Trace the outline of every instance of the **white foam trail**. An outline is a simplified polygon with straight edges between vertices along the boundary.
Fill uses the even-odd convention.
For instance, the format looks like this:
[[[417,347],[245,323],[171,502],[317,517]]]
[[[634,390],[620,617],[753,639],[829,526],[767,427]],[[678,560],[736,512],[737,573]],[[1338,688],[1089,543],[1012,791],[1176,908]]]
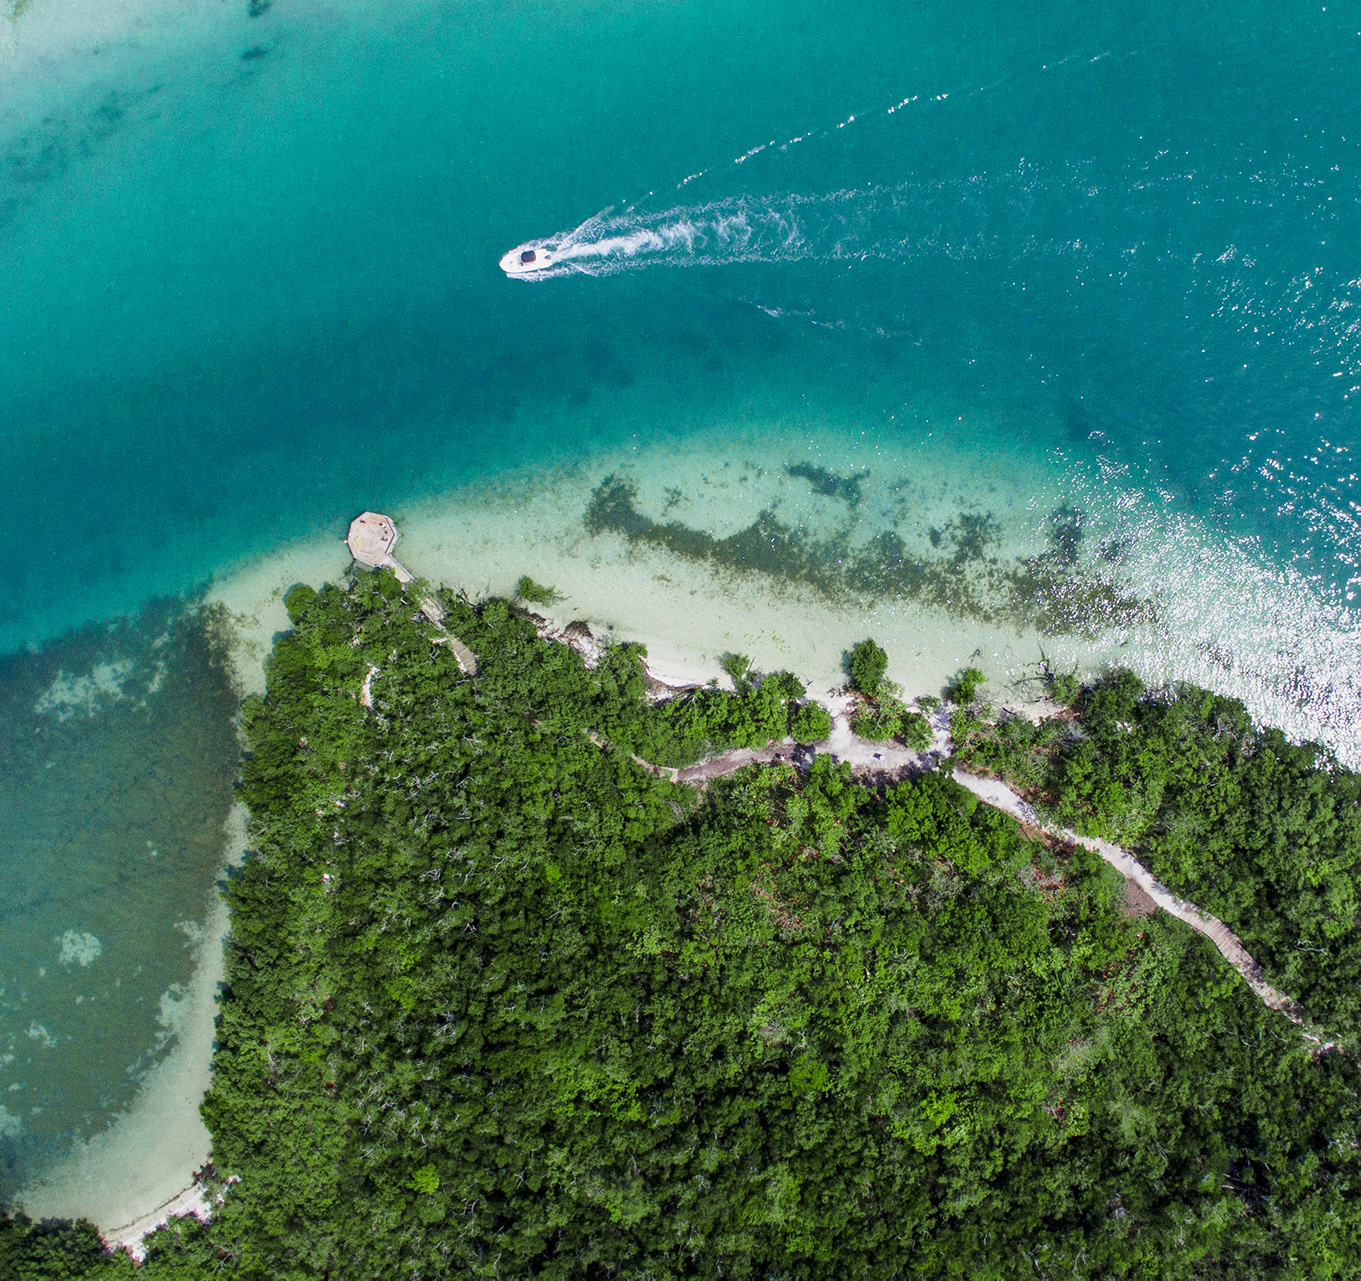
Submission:
[[[657,265],[725,265],[760,262],[902,260],[925,253],[965,259],[996,253],[1084,252],[1080,242],[1035,241],[1015,218],[1014,202],[1036,183],[1034,175],[1023,169],[994,179],[975,178],[947,183],[847,190],[821,195],[739,195],[702,205],[671,208],[656,212],[629,210],[613,216],[606,210],[574,230],[518,247],[550,250],[555,265],[524,278],[546,279],[576,271],[598,276]]]

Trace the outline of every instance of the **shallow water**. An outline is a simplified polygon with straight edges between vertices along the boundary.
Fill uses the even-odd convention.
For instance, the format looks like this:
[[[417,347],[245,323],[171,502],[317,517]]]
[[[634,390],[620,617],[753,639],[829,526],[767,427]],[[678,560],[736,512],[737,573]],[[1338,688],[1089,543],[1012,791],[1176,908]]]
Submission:
[[[176,1042],[178,1006],[194,967],[213,880],[223,858],[223,837],[238,749],[232,720],[234,699],[202,619],[184,618],[174,602],[154,604],[134,621],[87,628],[32,655],[6,659],[0,670],[0,934],[0,1194],[8,1193],[66,1151],[73,1141],[97,1133],[127,1106],[140,1079]]]
[[[767,506],[817,546],[736,569],[750,593],[836,562],[838,529],[858,548],[887,533],[934,564],[930,600],[872,573],[836,604],[847,619],[954,612],[960,628],[1031,630],[999,668],[1033,661],[1040,644],[1091,664],[1116,655],[1156,677],[1190,676],[1247,697],[1256,711],[1354,754],[1358,718],[1356,408],[1361,389],[1359,142],[1350,102],[1361,64],[1356,6],[1110,6],[925,3],[900,12],[870,0],[769,5],[364,3],[359,0],[234,0],[174,25],[148,24],[131,45],[80,46],[0,108],[0,491],[13,546],[0,620],[9,735],[36,722],[25,701],[56,660],[22,650],[58,637],[69,673],[95,671],[97,632],[69,634],[304,538],[335,539],[361,507],[413,513],[482,491],[495,509],[506,475],[579,478],[562,491],[561,538],[583,540],[589,495],[626,460],[640,513],[715,543],[751,527]],[[83,839],[97,801],[76,785],[28,789],[5,825],[0,907],[25,965],[52,951],[52,977],[132,979],[131,962],[91,923],[114,838]],[[217,813],[231,794],[221,762],[152,790],[130,767],[139,739],[99,714],[41,723],[148,812]],[[133,1020],[115,1047],[81,1031],[91,1086],[27,1082],[25,1100],[53,1136],[89,1125],[157,1035]],[[978,574],[982,547],[1008,574],[1041,556],[1102,589],[1071,594],[1059,623],[988,600],[963,617],[950,575]],[[35,906],[58,864],[19,875],[18,845],[39,829],[60,843],[73,894],[60,922]],[[572,269],[542,281],[508,281],[495,266],[504,250],[530,240],[577,247]],[[170,925],[136,959],[158,994],[182,979],[186,951]],[[212,857],[171,851],[176,903],[208,893]],[[215,678],[189,676],[155,696],[182,710],[221,698]],[[105,946],[88,967],[58,962],[54,940],[77,928]],[[716,483],[748,457],[758,437],[764,488]],[[859,506],[816,489],[865,471]],[[72,0],[37,0],[11,29],[22,47],[26,22]],[[617,545],[602,567],[665,552]],[[1111,598],[1154,602],[1146,614],[1110,614]]]

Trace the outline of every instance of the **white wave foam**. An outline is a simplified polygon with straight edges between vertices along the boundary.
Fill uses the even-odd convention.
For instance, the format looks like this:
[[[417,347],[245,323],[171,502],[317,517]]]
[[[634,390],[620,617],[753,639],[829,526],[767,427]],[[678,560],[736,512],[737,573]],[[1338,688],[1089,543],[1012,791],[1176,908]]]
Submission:
[[[1151,684],[1184,680],[1243,701],[1258,722],[1282,729],[1293,740],[1323,742],[1349,767],[1361,769],[1361,614],[1296,568],[1276,562],[1251,538],[1230,534],[1185,510],[1175,498],[1129,465],[1103,458],[1091,465],[1073,462],[1063,484],[1064,498],[1080,510],[1084,545],[1093,568],[1105,567],[1129,592],[1156,602],[1157,621],[1104,634],[1098,642],[1054,645],[1089,668],[1111,663],[1130,667]]]
[[[574,272],[602,275],[657,265],[723,265],[758,262],[904,260],[929,252],[955,258],[1090,251],[1080,239],[1037,240],[1025,229],[1023,217],[1005,216],[1039,181],[1025,167],[997,177],[836,191],[828,194],[737,195],[701,205],[676,207],[654,212],[630,209],[616,215],[607,209],[571,231],[520,245],[550,250],[556,265],[523,278],[546,279]]]

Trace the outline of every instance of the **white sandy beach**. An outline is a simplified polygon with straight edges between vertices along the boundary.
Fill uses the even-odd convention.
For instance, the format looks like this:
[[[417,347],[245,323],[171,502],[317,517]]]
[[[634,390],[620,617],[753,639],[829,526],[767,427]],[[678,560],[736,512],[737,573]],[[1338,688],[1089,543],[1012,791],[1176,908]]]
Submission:
[[[534,607],[561,625],[580,618],[598,632],[647,644],[652,669],[682,682],[709,679],[725,652],[749,653],[759,669],[793,669],[821,697],[843,684],[842,656],[852,643],[872,634],[890,653],[890,675],[909,695],[936,694],[961,666],[982,667],[995,697],[1016,706],[1032,699],[1041,656],[1057,667],[1092,672],[1114,662],[1131,667],[1152,684],[1185,679],[1242,699],[1260,721],[1280,726],[1296,739],[1321,738],[1350,763],[1361,764],[1361,635],[1349,613],[1323,600],[1305,579],[1195,521],[1157,490],[1024,460],[962,456],[952,450],[860,443],[835,435],[808,438],[803,454],[792,454],[787,430],[703,434],[664,450],[619,449],[555,471],[526,471],[390,512],[400,527],[399,559],[418,576],[464,590],[471,598],[510,593],[522,573],[557,588],[565,598],[552,608]],[[1123,590],[1156,606],[1152,622],[1053,636],[896,597],[832,600],[808,585],[723,569],[655,547],[630,546],[618,533],[588,534],[581,520],[596,485],[613,473],[636,485],[638,512],[660,523],[676,521],[721,539],[749,526],[763,509],[815,539],[846,532],[852,545],[877,529],[896,528],[912,553],[933,554],[921,531],[946,527],[963,512],[990,515],[997,529],[990,555],[1005,563],[1045,550],[1044,517],[1067,501],[1083,509],[1083,565],[1118,578]],[[341,536],[353,512],[338,513],[334,535],[297,544],[221,578],[211,593],[237,620],[238,679],[246,690],[263,688],[261,662],[275,634],[289,626],[281,598],[292,583],[334,581],[350,563]],[[786,474],[785,463],[811,463],[841,477],[865,474],[859,506],[815,494],[806,480]],[[1118,570],[1104,558],[1118,546]]]
[[[1007,686],[1031,672],[1040,652],[1034,638],[887,599],[867,609],[837,604],[806,585],[774,582],[760,574],[727,574],[664,550],[630,548],[618,534],[589,535],[580,521],[597,483],[616,470],[637,480],[639,509],[726,537],[768,509],[816,537],[828,537],[847,521],[846,503],[810,494],[808,483],[771,464],[772,441],[755,436],[707,440],[640,458],[629,449],[552,473],[514,474],[493,485],[478,485],[393,514],[400,528],[397,556],[417,576],[465,590],[472,597],[510,593],[522,573],[557,588],[564,600],[543,612],[562,624],[580,618],[596,632],[647,644],[652,669],[682,682],[708,680],[726,652],[745,652],[763,669],[789,668],[823,696],[843,683],[842,656],[852,643],[871,633],[890,651],[890,675],[912,693],[935,693],[962,665],[978,664]],[[235,617],[239,681],[246,690],[262,688],[261,662],[275,634],[288,627],[282,596],[293,583],[335,580],[349,565],[348,553],[339,538],[301,543],[223,577],[209,595]],[[932,470],[918,457],[908,497],[930,518],[946,522],[964,503],[1016,518],[1007,529],[1018,554],[1034,540],[1033,475],[1009,487],[1001,473],[983,488],[984,505],[951,484],[943,460]],[[906,459],[875,450],[834,455],[830,438],[809,457],[829,469],[869,471],[897,483]],[[336,521],[339,534],[353,512]]]
[[[108,1129],[77,1148],[41,1182],[23,1189],[16,1199],[31,1217],[86,1217],[97,1224],[108,1240],[132,1244],[171,1212],[186,1213],[202,1207],[201,1197],[190,1187],[194,1174],[210,1157],[210,1137],[198,1111],[210,1078],[217,990],[224,977],[223,943],[228,929],[228,912],[214,890],[202,934],[197,943],[197,965],[187,990],[177,999],[163,999],[162,1006],[176,1039],[173,1049],[146,1075],[130,1108]],[[239,863],[246,846],[246,812],[238,805],[231,813],[225,834],[226,862]]]

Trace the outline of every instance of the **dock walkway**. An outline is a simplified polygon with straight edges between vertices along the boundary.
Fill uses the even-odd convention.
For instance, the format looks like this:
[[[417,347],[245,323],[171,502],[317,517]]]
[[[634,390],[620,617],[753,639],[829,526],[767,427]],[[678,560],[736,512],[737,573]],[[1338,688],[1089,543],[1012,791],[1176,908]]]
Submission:
[[[393,550],[400,535],[390,516],[366,510],[351,522],[346,542],[355,561],[376,568],[389,568],[403,585],[414,582],[414,576],[394,557]],[[476,657],[459,638],[448,631],[444,624],[445,612],[433,596],[424,595],[419,603],[422,613],[445,634],[435,639],[435,643],[448,645],[463,671],[469,675],[476,675],[478,668]]]

